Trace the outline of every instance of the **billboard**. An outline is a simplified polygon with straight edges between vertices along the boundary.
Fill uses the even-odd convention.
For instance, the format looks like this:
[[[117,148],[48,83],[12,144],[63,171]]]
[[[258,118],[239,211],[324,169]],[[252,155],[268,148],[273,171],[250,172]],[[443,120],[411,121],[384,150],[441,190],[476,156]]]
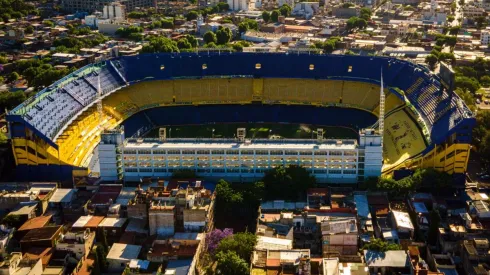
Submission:
[[[451,66],[443,62],[440,62],[439,76],[441,80],[441,82],[444,86],[448,92],[452,92],[454,90],[455,76],[454,70],[453,70]]]

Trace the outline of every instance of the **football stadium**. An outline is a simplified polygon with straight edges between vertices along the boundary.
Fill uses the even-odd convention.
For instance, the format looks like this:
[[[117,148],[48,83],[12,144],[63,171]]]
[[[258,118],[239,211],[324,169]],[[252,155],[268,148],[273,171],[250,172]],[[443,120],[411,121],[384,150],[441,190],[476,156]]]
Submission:
[[[83,67],[46,88],[8,113],[7,117],[18,179],[72,181],[73,177],[90,175],[95,158],[100,164],[100,174],[112,174],[107,179],[135,180],[144,177],[168,176],[177,169],[192,169],[202,176],[260,177],[265,170],[277,165],[300,164],[326,182],[356,182],[377,174],[389,176],[398,171],[423,167],[431,167],[453,174],[460,174],[466,171],[470,151],[471,131],[475,123],[474,115],[452,89],[451,74],[446,72],[436,75],[423,66],[391,58],[368,56],[300,54],[198,52],[175,54],[161,53],[119,57]],[[254,125],[262,123],[316,125],[319,134],[312,139],[248,139],[238,133],[234,138],[167,138],[166,127],[178,125],[217,125],[238,123]],[[359,133],[357,139],[324,139],[320,134],[323,127],[349,127]],[[151,129],[159,129],[164,134],[159,139],[143,137]]]

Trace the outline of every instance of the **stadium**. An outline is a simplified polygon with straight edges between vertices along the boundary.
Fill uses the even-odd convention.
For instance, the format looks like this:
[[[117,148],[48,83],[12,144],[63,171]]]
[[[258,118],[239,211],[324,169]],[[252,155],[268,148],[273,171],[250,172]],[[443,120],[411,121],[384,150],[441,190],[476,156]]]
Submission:
[[[337,167],[356,172],[349,182],[362,181],[369,173],[364,173],[365,165],[379,166],[384,175],[392,175],[397,171],[422,167],[431,167],[453,174],[460,174],[466,171],[470,150],[471,132],[475,122],[474,116],[461,99],[452,91],[451,76],[433,74],[425,67],[405,61],[385,57],[302,54],[239,53],[200,52],[175,54],[162,53],[120,57],[83,67],[46,88],[8,113],[7,118],[18,179],[70,181],[76,176],[85,176],[90,173],[94,152],[105,132],[125,141],[115,149],[115,167],[120,179],[125,179],[124,172],[133,173],[133,178],[159,176],[179,168],[197,168],[198,159],[184,165],[182,146],[193,147],[189,143],[198,143],[202,146],[217,146],[216,152],[223,152],[227,146],[237,146],[238,140],[160,140],[151,141],[139,138],[145,131],[163,126],[238,123],[306,123],[311,125],[349,127],[359,132],[358,140],[346,140],[343,145],[354,142],[354,159],[333,160],[328,151],[339,145],[339,141],[321,140],[244,141],[258,147],[268,158],[268,162],[258,168],[256,159],[251,160],[256,166],[234,166],[232,172],[260,174],[266,169],[274,166],[272,149],[264,152],[265,147],[283,145],[280,155],[286,155],[286,149],[291,148],[298,157],[290,161],[278,157],[282,164],[295,163],[304,165],[316,174]],[[382,136],[382,163],[370,163],[361,146],[363,135]],[[157,167],[151,157],[155,153],[143,148],[140,153],[141,143],[153,143],[148,148],[155,146],[178,148],[178,152],[164,151],[164,154],[180,155],[172,165],[168,160]],[[198,170],[205,174],[216,170],[227,175],[227,163],[218,162],[218,166]],[[319,145],[328,147],[323,155],[322,165],[317,165],[314,152]],[[300,157],[304,152],[289,143],[308,147],[312,157],[303,163]],[[382,132],[368,130],[378,128],[381,105],[385,111]],[[128,158],[124,151],[132,146],[134,156]],[[385,96],[380,97],[381,88]],[[254,151],[253,156],[260,154]]]

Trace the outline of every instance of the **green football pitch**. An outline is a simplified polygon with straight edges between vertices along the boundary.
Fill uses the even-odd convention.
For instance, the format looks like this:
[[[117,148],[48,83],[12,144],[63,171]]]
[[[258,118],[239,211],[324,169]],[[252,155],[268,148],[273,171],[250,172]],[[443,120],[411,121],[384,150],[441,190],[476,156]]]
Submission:
[[[301,124],[267,124],[256,123],[252,124],[218,124],[196,125],[174,126],[161,126],[167,128],[167,138],[233,138],[236,134],[237,128],[246,128],[247,138],[285,138],[308,139],[312,138],[316,139],[316,133],[318,128],[324,128],[324,138],[343,139],[357,139],[358,135],[357,131],[351,128],[343,127],[330,127]],[[144,136],[148,138],[157,138],[160,127],[156,127]]]

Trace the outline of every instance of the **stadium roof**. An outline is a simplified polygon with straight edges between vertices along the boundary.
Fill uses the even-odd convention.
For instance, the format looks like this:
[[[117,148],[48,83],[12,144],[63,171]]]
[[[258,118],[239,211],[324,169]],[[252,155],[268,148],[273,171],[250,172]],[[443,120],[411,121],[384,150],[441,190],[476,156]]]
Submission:
[[[175,140],[167,139],[167,141],[163,143],[159,142],[150,142],[146,139],[140,143],[136,141],[130,141],[125,145],[125,149],[185,149],[228,149],[254,150],[258,149],[299,150],[336,150],[355,149],[358,143],[354,140],[327,140],[322,143],[317,143],[316,141],[306,140],[282,140],[278,141],[254,140],[249,143],[239,143],[235,140],[231,139],[225,139],[220,142],[215,139],[206,142],[196,139],[185,139]]]

